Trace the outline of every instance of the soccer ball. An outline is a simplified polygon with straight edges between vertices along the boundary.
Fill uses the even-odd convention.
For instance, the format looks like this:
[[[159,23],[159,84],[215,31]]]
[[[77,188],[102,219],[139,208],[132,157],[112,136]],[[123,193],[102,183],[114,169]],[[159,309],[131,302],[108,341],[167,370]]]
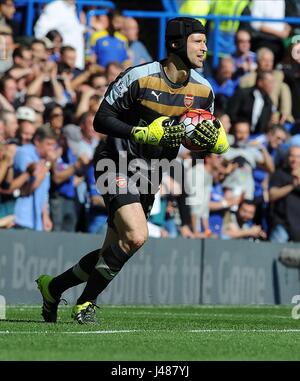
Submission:
[[[179,122],[180,122],[184,125],[185,129],[185,136],[182,141],[182,145],[188,149],[192,151],[196,151],[200,152],[205,150],[197,145],[193,144],[190,138],[196,126],[200,123],[205,120],[210,120],[212,121],[216,119],[213,114],[212,115],[209,111],[202,109],[190,109],[182,115],[180,117]]]

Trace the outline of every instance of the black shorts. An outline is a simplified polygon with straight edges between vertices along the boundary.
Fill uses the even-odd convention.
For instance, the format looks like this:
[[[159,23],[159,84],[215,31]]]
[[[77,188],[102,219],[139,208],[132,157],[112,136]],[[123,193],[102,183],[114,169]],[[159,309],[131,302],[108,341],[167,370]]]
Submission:
[[[135,181],[136,177],[120,173],[111,173],[95,171],[96,186],[98,191],[102,196],[104,200],[108,214],[108,221],[107,219],[108,226],[116,230],[113,222],[115,213],[120,207],[134,203],[140,203],[143,209],[146,219],[148,219],[153,205],[156,192],[153,189],[150,179],[146,178],[143,179],[143,188]]]

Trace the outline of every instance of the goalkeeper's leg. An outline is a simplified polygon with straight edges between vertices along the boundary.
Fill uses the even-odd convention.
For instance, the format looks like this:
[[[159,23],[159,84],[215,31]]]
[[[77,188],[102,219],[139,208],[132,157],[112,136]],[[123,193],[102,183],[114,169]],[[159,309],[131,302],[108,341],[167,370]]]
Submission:
[[[100,254],[101,250],[109,246],[116,238],[116,233],[110,228],[108,228],[104,242],[103,247],[90,252],[80,259],[80,261],[72,267],[61,274],[53,278],[49,284],[49,291],[52,296],[56,299],[60,298],[61,294],[65,291],[70,288],[78,285],[87,281],[91,273],[99,259]]]
[[[97,263],[90,275],[85,288],[82,294],[78,299],[76,304],[73,309],[72,317],[80,323],[89,323],[95,321],[95,304],[98,296],[108,285],[120,271],[129,258],[144,244],[148,237],[147,220],[142,205],[138,201],[120,206],[114,213],[113,221],[118,238],[107,247],[101,250],[101,254]]]
[[[72,267],[61,274],[55,277],[43,274],[36,280],[43,299],[42,314],[43,317],[46,322],[56,322],[58,305],[63,292],[70,288],[78,285],[87,281],[89,276],[94,268],[99,259],[101,250],[109,246],[116,238],[116,233],[110,228],[108,228],[105,240],[102,249],[98,249],[90,252],[80,259],[80,261]]]

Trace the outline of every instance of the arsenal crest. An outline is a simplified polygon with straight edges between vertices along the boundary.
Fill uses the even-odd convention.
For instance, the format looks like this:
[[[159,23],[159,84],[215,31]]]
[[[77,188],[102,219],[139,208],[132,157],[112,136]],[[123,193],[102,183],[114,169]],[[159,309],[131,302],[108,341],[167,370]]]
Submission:
[[[184,103],[185,107],[189,108],[193,105],[194,97],[192,94],[186,94],[184,98]]]
[[[116,179],[116,184],[118,188],[125,188],[127,184],[127,182],[125,178],[120,176],[117,176]]]

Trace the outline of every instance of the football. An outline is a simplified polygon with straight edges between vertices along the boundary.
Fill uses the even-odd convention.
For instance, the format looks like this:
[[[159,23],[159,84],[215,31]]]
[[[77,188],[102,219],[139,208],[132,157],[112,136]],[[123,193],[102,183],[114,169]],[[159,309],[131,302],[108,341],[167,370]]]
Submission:
[[[190,138],[193,132],[195,127],[204,120],[210,120],[212,121],[216,119],[213,114],[212,115],[209,111],[202,109],[190,109],[182,115],[181,116],[179,120],[179,122],[183,123],[183,124],[185,128],[185,136],[182,141],[183,146],[192,151],[203,151],[203,149],[197,145],[193,144]]]

